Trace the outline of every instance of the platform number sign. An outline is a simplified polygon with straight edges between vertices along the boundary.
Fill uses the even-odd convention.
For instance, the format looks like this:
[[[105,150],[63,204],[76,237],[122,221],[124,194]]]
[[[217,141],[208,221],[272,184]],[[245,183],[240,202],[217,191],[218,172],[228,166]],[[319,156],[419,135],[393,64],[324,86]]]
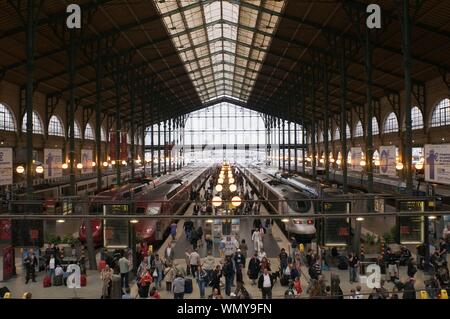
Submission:
[[[67,277],[67,287],[71,289],[76,288],[81,288],[81,269],[79,265],[74,264],[70,264],[67,268],[67,272],[71,274]]]

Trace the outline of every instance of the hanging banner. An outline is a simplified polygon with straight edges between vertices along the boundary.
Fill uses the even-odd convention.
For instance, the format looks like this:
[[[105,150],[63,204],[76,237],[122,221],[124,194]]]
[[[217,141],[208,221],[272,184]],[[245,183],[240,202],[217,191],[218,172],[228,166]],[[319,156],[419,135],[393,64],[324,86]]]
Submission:
[[[13,277],[14,273],[14,267],[15,257],[14,250],[13,246],[8,246],[3,248],[3,267],[2,271],[3,275],[0,279],[4,281],[5,281]]]
[[[429,182],[445,184],[450,184],[450,144],[425,144],[424,148],[425,158],[425,163],[424,167],[425,175],[425,181]]]
[[[0,243],[10,243],[11,239],[11,220],[9,219],[0,219]]]
[[[93,154],[92,150],[82,149],[81,152],[81,162],[83,166],[82,170],[82,174],[86,174],[94,172],[93,171],[92,166],[93,158]]]
[[[385,175],[387,175],[391,177],[396,177],[396,147],[395,145],[393,146],[380,146],[380,174]]]
[[[127,160],[128,158],[128,147],[127,138],[127,134],[126,132],[122,132],[121,135],[120,152],[120,160]]]
[[[0,185],[9,185],[13,183],[13,159],[12,148],[0,148]]]
[[[362,157],[362,151],[361,147],[351,147],[351,164],[352,170],[360,172],[362,171],[362,168],[360,164]]]
[[[62,177],[62,150],[60,149],[44,149],[44,178],[46,179],[51,178]]]
[[[116,139],[117,135],[116,132],[110,132],[109,139],[110,142],[108,143],[109,149],[109,155],[111,159],[111,160],[116,159],[116,151],[117,143]]]

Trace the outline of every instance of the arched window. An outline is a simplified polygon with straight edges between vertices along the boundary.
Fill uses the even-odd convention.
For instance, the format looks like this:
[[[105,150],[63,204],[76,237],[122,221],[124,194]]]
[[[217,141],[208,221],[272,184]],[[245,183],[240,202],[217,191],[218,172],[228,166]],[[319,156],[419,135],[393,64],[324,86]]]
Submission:
[[[80,127],[77,121],[75,119],[74,124],[74,137],[75,139],[79,139],[83,138],[81,136],[81,132]],[[70,127],[69,130],[68,134],[70,137]]]
[[[323,142],[324,138],[322,133],[320,130],[318,138],[318,142]]]
[[[34,134],[44,134],[44,132],[42,122],[39,115],[35,112],[33,111],[32,115],[33,133]],[[25,132],[26,132],[27,128],[27,114],[25,114],[23,118],[22,127],[22,131]]]
[[[340,132],[339,128],[336,128],[334,135],[334,140],[340,140]]]
[[[102,126],[101,129],[100,133],[101,137],[101,141],[103,142],[107,142],[106,132],[104,128]]]
[[[411,114],[412,128],[413,130],[418,129],[422,129],[424,125],[422,113],[418,107],[416,106],[411,109]]]
[[[127,144],[131,144],[132,140],[131,142],[131,137],[130,133],[127,133]]]
[[[358,121],[355,127],[354,137],[359,137],[363,136],[363,131],[362,122],[360,121]]]
[[[328,141],[331,141],[332,139],[331,129],[329,129],[328,132]]]
[[[0,130],[11,131],[16,131],[16,127],[15,122],[13,115],[13,114],[9,108],[5,105],[1,103],[0,104]]]
[[[379,133],[379,127],[378,122],[376,117],[374,116],[372,119],[372,135],[378,135]]]
[[[89,140],[93,140],[95,139],[94,137],[94,133],[92,127],[89,123],[87,123],[84,134],[84,138]]]
[[[346,126],[346,138],[349,139],[351,138],[351,132],[350,127],[347,123]]]
[[[54,136],[59,136],[64,137],[65,135],[61,120],[56,116],[54,114],[50,119],[48,129],[48,134]]]
[[[398,122],[397,117],[394,112],[391,112],[386,118],[384,124],[383,133],[387,133],[398,132],[399,127],[398,126]]]
[[[440,101],[433,111],[431,121],[431,127],[435,127],[444,126],[450,125],[450,99],[447,98],[441,101]]]

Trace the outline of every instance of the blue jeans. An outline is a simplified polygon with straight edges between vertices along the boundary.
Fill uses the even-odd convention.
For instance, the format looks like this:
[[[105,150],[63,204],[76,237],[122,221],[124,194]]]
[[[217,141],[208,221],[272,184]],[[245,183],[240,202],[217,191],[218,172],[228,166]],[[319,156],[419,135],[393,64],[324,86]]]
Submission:
[[[233,276],[231,275],[229,275],[225,277],[225,293],[228,297],[230,295],[231,291],[231,287],[233,279]]]
[[[349,267],[349,272],[350,282],[357,282],[357,267]]]
[[[200,297],[203,298],[205,297],[205,284],[206,286],[205,280],[198,280],[198,284],[200,293]]]

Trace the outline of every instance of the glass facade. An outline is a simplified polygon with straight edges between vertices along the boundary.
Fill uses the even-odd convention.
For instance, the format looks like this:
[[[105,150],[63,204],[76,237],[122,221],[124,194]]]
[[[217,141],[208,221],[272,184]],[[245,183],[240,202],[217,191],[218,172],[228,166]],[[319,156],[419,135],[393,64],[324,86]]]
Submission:
[[[164,141],[175,143],[172,159],[177,154],[176,150],[184,146],[185,162],[187,163],[195,161],[216,162],[226,159],[243,163],[247,162],[265,161],[267,152],[266,146],[269,142],[272,146],[271,160],[283,156],[283,150],[277,145],[283,142],[283,120],[279,121],[281,129],[271,129],[269,134],[266,128],[262,114],[227,102],[223,102],[215,105],[189,114],[186,121],[184,129],[180,130],[173,129],[169,139],[168,126],[166,128],[166,139],[164,139],[164,123],[153,124],[153,145],[158,145],[158,125],[160,145],[164,145]],[[284,144],[294,144],[295,139],[294,123],[285,121],[284,126]],[[302,133],[301,126],[297,124],[297,145],[302,143]],[[147,128],[146,145],[151,145],[151,128]],[[158,153],[156,147],[153,156],[154,163],[158,163]],[[146,159],[151,160],[150,152],[147,152]],[[285,148],[285,156],[288,156],[289,148]],[[291,148],[291,158],[295,151]],[[297,154],[302,154],[300,149]],[[288,129],[290,125],[290,136]]]

